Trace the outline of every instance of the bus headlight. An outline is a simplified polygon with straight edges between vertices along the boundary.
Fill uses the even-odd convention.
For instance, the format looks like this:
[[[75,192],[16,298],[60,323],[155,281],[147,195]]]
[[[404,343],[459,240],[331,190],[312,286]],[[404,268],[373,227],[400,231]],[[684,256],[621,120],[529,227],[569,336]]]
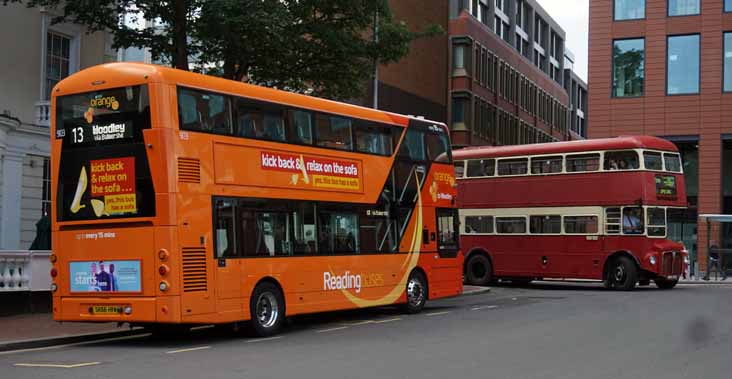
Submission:
[[[50,288],[52,292],[56,292],[58,289],[58,287],[56,283],[52,283]]]
[[[651,256],[649,259],[650,264],[652,265],[656,265],[656,256]]]
[[[131,306],[127,305],[129,306],[125,306],[123,309],[124,314],[129,315],[132,313],[132,309]]]
[[[168,290],[169,288],[169,283],[168,285],[167,281],[161,281],[159,285],[159,289],[164,292]]]

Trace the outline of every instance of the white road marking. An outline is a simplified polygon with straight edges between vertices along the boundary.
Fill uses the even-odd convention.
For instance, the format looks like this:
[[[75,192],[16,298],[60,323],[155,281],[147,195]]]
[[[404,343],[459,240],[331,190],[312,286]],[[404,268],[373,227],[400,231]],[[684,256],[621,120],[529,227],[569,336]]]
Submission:
[[[127,340],[149,337],[152,333],[146,333],[144,334],[129,336],[111,338],[89,341],[44,347],[24,349],[15,350],[0,352],[0,355],[5,355],[21,353],[31,352],[60,349],[62,348],[95,344],[106,342],[122,341]]]
[[[489,305],[487,306],[479,306],[471,308],[471,311],[475,311],[485,309],[494,309],[499,307],[495,305]]]
[[[283,337],[281,336],[277,336],[273,337],[256,339],[251,339],[244,342],[248,343],[253,343],[269,341],[273,340],[280,339]]]
[[[344,326],[340,327],[336,327],[327,329],[317,330],[316,333],[324,333],[336,331],[346,329],[349,327],[347,326]]]
[[[211,346],[200,346],[202,347],[198,347],[182,349],[177,350],[167,351],[166,354],[173,354],[186,352],[202,350],[211,348]]]
[[[101,363],[99,362],[85,362],[87,363],[69,364],[53,364],[31,363],[17,363],[13,366],[20,367],[44,368],[62,368],[66,369],[98,365]]]
[[[401,320],[401,318],[397,317],[396,318],[381,320],[373,320],[372,323],[377,324],[392,322]]]
[[[426,316],[435,316],[442,315],[450,313],[450,311],[441,311],[443,312],[439,312],[427,313]]]

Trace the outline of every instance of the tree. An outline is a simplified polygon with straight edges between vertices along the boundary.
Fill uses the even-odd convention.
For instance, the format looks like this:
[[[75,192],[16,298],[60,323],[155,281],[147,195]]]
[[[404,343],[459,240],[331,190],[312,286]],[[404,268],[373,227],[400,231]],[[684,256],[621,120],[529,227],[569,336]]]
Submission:
[[[30,7],[36,6],[55,7],[64,12],[52,22],[70,22],[85,25],[89,32],[108,30],[114,35],[113,48],[141,47],[150,49],[154,58],[170,62],[173,67],[188,70],[191,59],[195,70],[262,85],[338,99],[347,99],[362,95],[364,87],[376,64],[394,63],[408,53],[410,44],[414,39],[439,33],[439,27],[431,27],[419,32],[410,31],[406,24],[393,19],[387,0],[102,0],[1,0],[5,5],[9,2],[23,2]],[[122,22],[124,15],[155,21],[155,25],[133,28]],[[375,15],[378,15],[378,36],[374,35]]]

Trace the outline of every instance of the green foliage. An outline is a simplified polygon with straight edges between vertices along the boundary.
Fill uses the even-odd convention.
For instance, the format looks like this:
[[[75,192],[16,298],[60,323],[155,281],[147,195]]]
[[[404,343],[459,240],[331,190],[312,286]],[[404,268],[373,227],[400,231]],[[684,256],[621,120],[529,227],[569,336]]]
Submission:
[[[393,19],[387,0],[96,0],[1,0],[3,4],[21,2],[30,7],[38,6],[55,7],[64,13],[53,22],[70,22],[85,25],[89,32],[108,30],[114,35],[114,48],[138,47],[150,49],[154,58],[169,62],[175,67],[187,70],[190,59],[195,70],[273,87],[338,99],[360,97],[376,63],[387,64],[395,62],[408,53],[410,44],[414,39],[441,33],[440,27],[432,27],[420,32],[410,31],[407,25]],[[148,20],[156,20],[156,24],[132,29],[125,25],[120,15],[126,14]],[[374,22],[378,14],[378,34],[374,37]]]

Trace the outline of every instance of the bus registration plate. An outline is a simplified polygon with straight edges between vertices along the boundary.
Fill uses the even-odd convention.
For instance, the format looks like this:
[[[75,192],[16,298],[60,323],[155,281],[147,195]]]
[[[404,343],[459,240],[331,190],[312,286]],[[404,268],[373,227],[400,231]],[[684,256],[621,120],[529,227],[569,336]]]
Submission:
[[[109,314],[121,314],[122,312],[122,307],[120,306],[93,306],[91,310],[93,315],[94,314],[98,314],[102,315]]]

